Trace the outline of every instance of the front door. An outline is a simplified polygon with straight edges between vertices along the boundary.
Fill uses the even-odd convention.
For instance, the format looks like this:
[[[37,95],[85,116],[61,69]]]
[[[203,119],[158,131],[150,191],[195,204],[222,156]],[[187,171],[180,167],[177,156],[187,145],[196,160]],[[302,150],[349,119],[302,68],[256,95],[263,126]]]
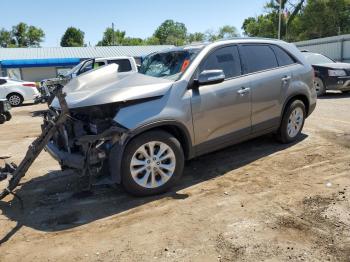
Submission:
[[[196,147],[198,151],[211,151],[226,145],[238,138],[242,136],[249,135],[251,130],[251,96],[249,83],[242,74],[240,59],[237,46],[226,46],[215,50],[206,58],[200,66],[198,72],[199,73],[205,70],[220,69],[224,71],[225,75],[225,81],[217,84],[202,86],[193,90],[191,101],[195,140]]]

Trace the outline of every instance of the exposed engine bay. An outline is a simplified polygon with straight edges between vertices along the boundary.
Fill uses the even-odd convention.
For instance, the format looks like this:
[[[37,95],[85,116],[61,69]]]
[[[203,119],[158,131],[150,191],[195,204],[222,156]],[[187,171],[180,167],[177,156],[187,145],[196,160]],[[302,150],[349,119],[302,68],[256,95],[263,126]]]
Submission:
[[[77,171],[84,180],[85,186],[89,187],[100,179],[105,177],[110,183],[117,182],[109,176],[108,172],[103,172],[109,169],[108,157],[112,148],[122,142],[123,135],[126,137],[127,129],[118,125],[112,120],[119,108],[117,104],[109,104],[111,105],[95,106],[70,110],[70,114],[65,123],[59,126],[56,132],[45,149],[58,161],[63,169],[71,168]],[[54,119],[60,114],[60,111],[51,107],[44,116],[43,130]]]

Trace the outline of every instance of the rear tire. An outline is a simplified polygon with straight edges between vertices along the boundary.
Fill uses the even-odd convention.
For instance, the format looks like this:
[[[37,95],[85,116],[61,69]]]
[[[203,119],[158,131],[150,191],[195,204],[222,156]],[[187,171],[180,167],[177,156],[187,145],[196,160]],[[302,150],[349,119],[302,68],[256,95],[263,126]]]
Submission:
[[[304,103],[299,100],[294,100],[287,106],[284,112],[281,124],[277,135],[279,140],[283,143],[291,143],[297,140],[300,135],[303,128],[306,116],[306,112]]]
[[[145,196],[159,194],[164,192],[174,185],[176,181],[180,178],[183,172],[184,162],[184,154],[181,145],[177,139],[169,133],[162,131],[149,131],[138,136],[132,139],[127,145],[124,152],[122,162],[122,183],[126,191],[137,196]]]
[[[12,93],[7,96],[7,100],[8,100],[11,106],[15,107],[19,106],[23,103],[24,99],[23,99],[22,95],[21,95],[17,93]]]
[[[314,80],[314,84],[316,91],[318,97],[322,96],[326,94],[326,88],[322,79],[317,77]]]

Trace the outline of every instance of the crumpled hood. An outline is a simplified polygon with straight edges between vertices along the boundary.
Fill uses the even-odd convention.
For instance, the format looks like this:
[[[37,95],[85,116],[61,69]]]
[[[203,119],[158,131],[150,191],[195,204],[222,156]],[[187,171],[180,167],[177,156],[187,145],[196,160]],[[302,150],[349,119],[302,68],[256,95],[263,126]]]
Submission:
[[[315,66],[330,68],[337,69],[350,69],[350,63],[324,63],[322,64],[315,64]]]
[[[118,65],[112,64],[81,75],[73,79],[63,88],[63,92],[66,93],[66,100],[69,108],[76,108],[97,105],[134,100],[159,96],[164,95],[172,85],[173,81],[165,79],[148,76],[138,73],[132,73],[128,74],[122,73],[118,73]],[[56,97],[50,105],[56,108],[60,107]]]

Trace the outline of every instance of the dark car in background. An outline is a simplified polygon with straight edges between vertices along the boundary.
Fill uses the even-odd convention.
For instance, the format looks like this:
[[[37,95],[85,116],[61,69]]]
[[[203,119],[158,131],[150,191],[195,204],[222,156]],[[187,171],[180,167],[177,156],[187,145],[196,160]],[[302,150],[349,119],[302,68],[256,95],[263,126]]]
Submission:
[[[324,55],[307,51],[302,51],[307,61],[313,66],[315,73],[314,83],[318,97],[325,94],[327,90],[338,90],[344,93],[350,92],[350,63],[343,63],[337,62]]]

